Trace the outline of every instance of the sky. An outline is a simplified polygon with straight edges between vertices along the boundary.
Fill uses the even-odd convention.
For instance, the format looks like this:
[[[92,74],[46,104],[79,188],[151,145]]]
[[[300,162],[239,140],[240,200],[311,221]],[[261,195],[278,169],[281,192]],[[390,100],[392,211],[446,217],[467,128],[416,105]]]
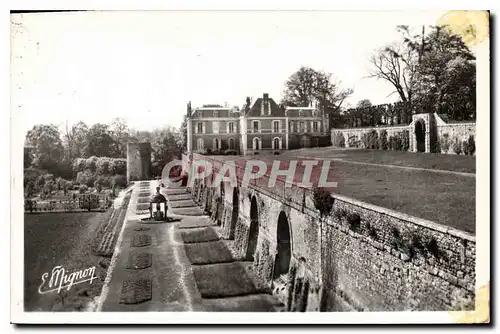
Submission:
[[[417,27],[436,23],[443,13],[438,11],[424,12],[267,11],[122,11],[113,12],[51,13],[13,14],[11,20],[11,116],[21,120],[24,132],[41,123],[51,123],[61,126],[83,121],[90,125],[99,122],[108,123],[115,117],[123,118],[134,129],[149,130],[166,125],[180,126],[188,101],[195,107],[205,104],[225,104],[242,106],[246,96],[259,97],[267,93],[278,102],[282,97],[285,80],[303,65],[331,73],[342,82],[342,87],[355,89],[345,104],[354,106],[360,99],[368,99],[374,104],[393,102],[398,98],[390,84],[368,77],[370,68],[369,56],[378,49],[398,39],[397,25],[403,24]]]

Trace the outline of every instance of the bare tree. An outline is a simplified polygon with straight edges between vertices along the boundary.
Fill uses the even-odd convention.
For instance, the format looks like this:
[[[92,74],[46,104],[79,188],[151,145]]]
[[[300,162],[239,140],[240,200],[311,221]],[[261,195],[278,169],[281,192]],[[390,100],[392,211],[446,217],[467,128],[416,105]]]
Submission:
[[[370,58],[373,68],[370,72],[370,77],[385,80],[393,85],[402,102],[408,102],[411,109],[412,100],[414,92],[415,78],[422,53],[424,52],[424,43],[416,43],[415,41],[422,36],[416,35],[411,35],[408,26],[398,26],[397,29],[402,35],[402,41],[389,45],[379,50]],[[422,34],[423,38],[425,31],[423,27]]]

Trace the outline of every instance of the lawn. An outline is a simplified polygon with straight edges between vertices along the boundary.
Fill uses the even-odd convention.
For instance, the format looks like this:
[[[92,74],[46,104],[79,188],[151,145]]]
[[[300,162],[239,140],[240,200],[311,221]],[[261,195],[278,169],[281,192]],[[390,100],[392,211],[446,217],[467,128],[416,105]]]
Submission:
[[[191,264],[209,264],[226,262],[230,262],[235,261],[231,253],[223,241],[210,241],[212,242],[192,243],[187,243],[184,245],[186,254]]]
[[[442,173],[425,170],[416,170],[400,168],[392,168],[384,165],[391,165],[445,170],[470,173],[475,173],[475,156],[462,156],[438,154],[431,154],[391,151],[355,149],[337,149],[328,147],[326,148],[291,150],[284,152],[280,155],[262,154],[255,156],[237,157],[237,164],[244,166],[245,160],[256,159],[265,161],[268,166],[268,174],[271,169],[273,159],[288,162],[293,159],[304,160],[308,157],[328,159],[334,159],[330,166],[329,180],[334,180],[338,182],[338,188],[333,192],[376,205],[405,213],[441,224],[469,232],[475,233],[475,177],[448,173]],[[303,180],[299,168],[295,176],[295,182]],[[378,165],[368,165],[349,163],[349,161],[364,162]],[[234,160],[234,158],[223,156],[214,159],[225,160]]]
[[[255,294],[263,292],[265,289],[256,285],[240,263],[236,262],[197,266],[193,266],[193,271],[198,290],[203,298],[219,298]]]
[[[102,222],[101,217],[107,213],[59,213],[25,214],[24,221],[24,306],[26,311],[54,311],[58,310],[71,311],[80,311],[100,293],[106,270],[99,265],[100,257],[93,255],[91,248],[92,240],[96,231]],[[45,272],[49,272],[57,265],[63,266],[68,273],[95,266],[98,279],[91,284],[87,283],[75,285],[70,290],[59,293],[53,292],[45,294],[39,294],[37,290],[42,281],[41,277]]]
[[[470,173],[475,173],[476,169],[476,156],[442,154],[418,153],[398,151],[359,149],[343,149],[329,147],[325,148],[317,148],[286,151],[281,157],[295,157],[300,156],[329,158],[386,165],[391,165],[432,169],[436,169]]]

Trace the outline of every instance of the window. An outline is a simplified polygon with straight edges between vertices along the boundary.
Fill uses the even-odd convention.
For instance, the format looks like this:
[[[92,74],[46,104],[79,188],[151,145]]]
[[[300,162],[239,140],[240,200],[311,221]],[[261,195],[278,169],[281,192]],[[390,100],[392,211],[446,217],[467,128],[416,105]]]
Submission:
[[[318,132],[318,122],[313,122],[313,132]]]
[[[257,150],[261,148],[261,142],[259,138],[255,137],[252,142],[253,144],[253,150]]]
[[[213,141],[213,150],[219,150],[220,148],[220,140],[216,138],[214,138]]]
[[[272,149],[278,150],[276,149],[281,149],[281,142],[280,138],[276,137],[275,137],[272,142]]]
[[[280,131],[279,127],[280,123],[279,121],[273,121],[273,132],[277,133],[278,132]]]
[[[219,117],[219,112],[217,111],[213,111],[213,117]]]
[[[230,138],[229,141],[229,148],[230,150],[234,150],[235,149],[235,145],[234,142],[235,142],[233,138]]]
[[[197,150],[199,151],[203,151],[204,149],[204,142],[202,138],[198,138],[197,143]]]
[[[203,133],[203,123],[199,122],[198,124],[197,122],[197,128],[196,133]]]
[[[228,126],[228,133],[234,133],[234,123],[232,122],[230,122]]]
[[[257,121],[253,121],[253,132],[259,132],[259,122]]]
[[[269,101],[263,101],[262,104],[262,114],[263,116],[267,116],[270,115],[270,108]]]
[[[299,130],[301,133],[305,132],[305,126],[304,122],[300,122],[299,129]]]

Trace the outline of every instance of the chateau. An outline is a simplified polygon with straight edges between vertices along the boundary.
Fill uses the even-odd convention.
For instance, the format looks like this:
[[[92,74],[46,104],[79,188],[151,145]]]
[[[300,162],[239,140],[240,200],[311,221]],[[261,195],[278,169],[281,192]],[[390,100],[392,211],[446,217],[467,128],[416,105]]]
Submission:
[[[232,151],[236,154],[246,155],[261,151],[278,151],[291,149],[324,146],[329,145],[329,130],[328,119],[324,113],[314,106],[306,107],[285,107],[278,104],[265,92],[262,97],[257,99],[253,104],[246,103],[241,111],[236,108],[231,108],[215,106],[206,106],[192,110],[189,102],[187,109],[187,146],[188,152],[223,152]]]

